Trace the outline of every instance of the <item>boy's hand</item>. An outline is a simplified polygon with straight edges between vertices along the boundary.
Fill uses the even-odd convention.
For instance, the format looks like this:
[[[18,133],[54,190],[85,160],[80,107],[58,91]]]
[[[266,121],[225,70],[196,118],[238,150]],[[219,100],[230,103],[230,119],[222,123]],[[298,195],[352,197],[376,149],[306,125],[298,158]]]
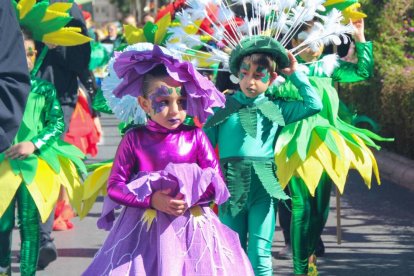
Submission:
[[[8,158],[13,159],[18,159],[23,160],[25,159],[36,150],[36,149],[35,145],[31,142],[29,141],[25,141],[27,142],[22,142],[12,146],[5,152],[5,156]]]
[[[354,26],[355,30],[353,34],[355,41],[360,42],[366,42],[364,32],[364,21],[362,18],[354,21],[351,21],[351,24]]]
[[[297,68],[298,63],[296,59],[291,52],[288,52],[288,57],[290,61],[290,66],[287,68],[281,70],[281,72],[289,76],[295,72]]]
[[[184,196],[182,194],[178,194],[175,198],[172,198],[169,194],[171,191],[171,189],[166,189],[164,190],[157,191],[152,195],[151,200],[151,206],[156,209],[160,211],[171,215],[178,216],[183,215],[186,210],[188,207],[185,202],[185,201],[182,200]]]

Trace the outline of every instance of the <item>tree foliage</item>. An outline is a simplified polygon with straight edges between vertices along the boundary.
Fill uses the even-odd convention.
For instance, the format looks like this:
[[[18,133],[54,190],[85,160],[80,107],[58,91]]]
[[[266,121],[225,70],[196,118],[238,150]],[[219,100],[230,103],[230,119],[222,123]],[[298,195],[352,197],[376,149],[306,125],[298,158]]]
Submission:
[[[384,143],[383,146],[408,157],[414,159],[414,113],[414,17],[414,0],[391,0],[387,1],[361,0],[363,11],[369,16],[366,20],[366,37],[374,42],[375,74],[370,81],[359,84],[349,85],[345,87],[346,92],[342,93],[341,97],[359,113],[367,115],[378,121],[382,127],[381,135],[396,138],[394,143]]]

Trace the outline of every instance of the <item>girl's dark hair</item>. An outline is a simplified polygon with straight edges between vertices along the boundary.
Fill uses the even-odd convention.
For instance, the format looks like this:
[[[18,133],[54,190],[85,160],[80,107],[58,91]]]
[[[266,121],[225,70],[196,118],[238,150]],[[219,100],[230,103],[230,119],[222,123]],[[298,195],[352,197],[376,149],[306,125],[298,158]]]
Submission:
[[[252,63],[265,68],[270,72],[268,73],[274,73],[277,69],[277,65],[276,63],[270,55],[263,53],[254,53],[250,55],[244,57],[242,61],[246,60],[247,59]]]
[[[165,66],[161,64],[159,65],[158,65],[147,73],[145,74],[142,87],[142,93],[145,99],[146,98],[148,97],[150,91],[149,90],[150,84],[155,81],[163,78],[169,76]]]

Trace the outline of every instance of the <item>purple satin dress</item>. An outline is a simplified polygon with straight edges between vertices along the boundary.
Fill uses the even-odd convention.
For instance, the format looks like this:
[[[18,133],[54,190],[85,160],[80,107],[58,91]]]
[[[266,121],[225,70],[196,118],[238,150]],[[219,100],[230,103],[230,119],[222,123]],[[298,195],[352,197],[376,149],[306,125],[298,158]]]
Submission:
[[[105,198],[103,211],[97,227],[111,230],[105,242],[83,275],[237,275],[254,275],[253,271],[246,255],[240,245],[238,235],[228,227],[222,224],[212,210],[208,207],[207,202],[213,200],[219,205],[229,198],[229,193],[222,179],[217,159],[211,145],[201,129],[182,125],[177,130],[168,130],[149,120],[147,126],[134,129],[127,132],[119,145],[108,183],[108,197]],[[150,208],[151,194],[157,190],[171,188],[171,197],[181,192],[189,208],[182,216],[176,217]],[[120,204],[125,206],[114,224],[114,211]]]

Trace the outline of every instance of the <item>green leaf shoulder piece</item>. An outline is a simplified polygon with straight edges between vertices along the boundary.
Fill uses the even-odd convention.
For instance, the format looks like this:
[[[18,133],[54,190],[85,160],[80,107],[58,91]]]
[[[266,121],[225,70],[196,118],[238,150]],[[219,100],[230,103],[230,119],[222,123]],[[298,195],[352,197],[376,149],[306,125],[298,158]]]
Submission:
[[[257,107],[260,111],[264,117],[265,117],[274,123],[276,123],[280,125],[281,126],[285,126],[285,121],[282,113],[277,105],[270,101],[267,101],[263,103],[257,106]]]
[[[226,97],[226,104],[225,108],[221,109],[218,110],[207,122],[204,126],[205,129],[210,128],[218,125],[222,123],[227,120],[230,116],[238,111],[242,106],[234,97],[230,96]]]

